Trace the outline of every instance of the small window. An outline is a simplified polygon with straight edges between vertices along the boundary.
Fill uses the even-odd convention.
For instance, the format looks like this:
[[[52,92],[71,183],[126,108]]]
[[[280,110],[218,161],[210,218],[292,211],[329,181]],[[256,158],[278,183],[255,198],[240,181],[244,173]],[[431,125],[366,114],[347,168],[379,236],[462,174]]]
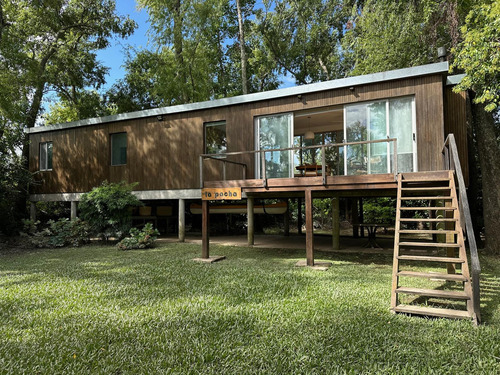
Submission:
[[[205,154],[221,154],[226,153],[227,149],[226,125],[226,121],[220,121],[216,122],[205,123]]]
[[[111,165],[114,166],[122,165],[126,165],[127,161],[127,133],[118,133],[114,134],[111,134]]]
[[[52,170],[52,163],[53,147],[53,143],[51,142],[43,142],[45,143],[40,143],[40,153],[39,151],[40,158],[40,162],[39,169],[42,171],[47,171]]]

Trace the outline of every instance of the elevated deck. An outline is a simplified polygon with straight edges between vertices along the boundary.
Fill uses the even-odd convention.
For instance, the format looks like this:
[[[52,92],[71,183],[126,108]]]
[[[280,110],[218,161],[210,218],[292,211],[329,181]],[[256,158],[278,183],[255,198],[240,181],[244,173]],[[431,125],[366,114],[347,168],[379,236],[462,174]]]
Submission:
[[[287,197],[301,196],[305,190],[310,190],[317,196],[331,196],[333,192],[337,196],[353,196],[357,195],[362,196],[370,195],[385,196],[395,196],[397,189],[397,182],[392,174],[375,174],[373,175],[333,176],[297,177],[291,178],[255,179],[216,181],[204,181],[204,187],[209,188],[220,188],[241,187],[242,191],[248,195],[265,195],[270,197],[289,196]]]

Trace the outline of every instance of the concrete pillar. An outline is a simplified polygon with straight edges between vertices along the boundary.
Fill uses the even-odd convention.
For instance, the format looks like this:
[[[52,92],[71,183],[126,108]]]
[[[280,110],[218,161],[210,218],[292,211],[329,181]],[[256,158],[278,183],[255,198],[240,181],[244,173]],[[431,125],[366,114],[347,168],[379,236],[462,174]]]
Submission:
[[[178,202],[178,236],[179,242],[184,242],[185,240],[185,200],[183,199],[179,199]]]
[[[287,207],[284,216],[284,236],[288,237],[290,234],[290,220],[289,203],[289,199],[287,199],[286,202]]]
[[[71,220],[75,220],[77,217],[77,208],[78,202],[76,201],[71,201]]]
[[[34,202],[30,202],[30,220],[32,221],[36,221],[36,203]]]
[[[248,246],[253,246],[254,244],[254,198],[252,197],[248,197],[247,200],[247,230]]]
[[[307,266],[314,266],[314,241],[313,234],[314,236],[313,229],[313,217],[312,210],[313,206],[312,191],[309,189],[305,191],[305,202],[306,224],[306,262]]]
[[[331,199],[332,209],[332,249],[335,250],[339,250],[340,248],[340,205],[339,201],[340,201],[339,197],[335,197]]]

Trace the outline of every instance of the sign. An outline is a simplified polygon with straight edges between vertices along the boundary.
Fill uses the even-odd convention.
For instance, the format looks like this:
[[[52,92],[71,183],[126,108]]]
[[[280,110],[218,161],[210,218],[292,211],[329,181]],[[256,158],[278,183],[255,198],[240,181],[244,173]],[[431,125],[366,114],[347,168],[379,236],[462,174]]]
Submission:
[[[201,193],[202,197],[202,200],[241,200],[241,187],[234,187],[230,188],[206,188],[202,189]]]

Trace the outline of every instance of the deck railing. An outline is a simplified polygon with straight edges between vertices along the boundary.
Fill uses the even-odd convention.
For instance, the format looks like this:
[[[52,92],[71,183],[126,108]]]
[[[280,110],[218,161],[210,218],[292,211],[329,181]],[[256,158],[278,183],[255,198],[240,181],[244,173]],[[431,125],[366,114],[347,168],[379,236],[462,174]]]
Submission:
[[[267,188],[266,163],[266,153],[290,151],[301,151],[313,149],[320,149],[322,161],[321,166],[321,174],[323,178],[323,185],[327,183],[326,164],[326,154],[325,149],[346,147],[360,145],[367,145],[381,143],[392,143],[392,154],[388,150],[387,155],[388,160],[392,155],[392,171],[395,180],[397,180],[398,167],[397,138],[387,138],[378,140],[351,142],[347,142],[331,144],[294,147],[275,149],[266,149],[250,151],[231,152],[216,154],[201,154],[199,157],[200,189],[204,187],[204,160],[213,160],[222,163],[222,180],[225,181],[226,179],[227,164],[240,165],[243,170],[242,180],[246,179],[247,164],[228,160],[228,157],[247,155],[259,155],[260,163],[260,178],[263,182],[263,186]]]
[[[446,139],[442,150],[445,169],[453,170],[458,183],[459,193],[459,206],[462,222],[465,222],[465,227],[462,226],[468,242],[471,259],[471,275],[473,299],[472,304],[478,321],[480,321],[480,285],[479,280],[481,271],[476,241],[469,206],[464,179],[460,162],[455,138],[453,134],[449,134]]]

